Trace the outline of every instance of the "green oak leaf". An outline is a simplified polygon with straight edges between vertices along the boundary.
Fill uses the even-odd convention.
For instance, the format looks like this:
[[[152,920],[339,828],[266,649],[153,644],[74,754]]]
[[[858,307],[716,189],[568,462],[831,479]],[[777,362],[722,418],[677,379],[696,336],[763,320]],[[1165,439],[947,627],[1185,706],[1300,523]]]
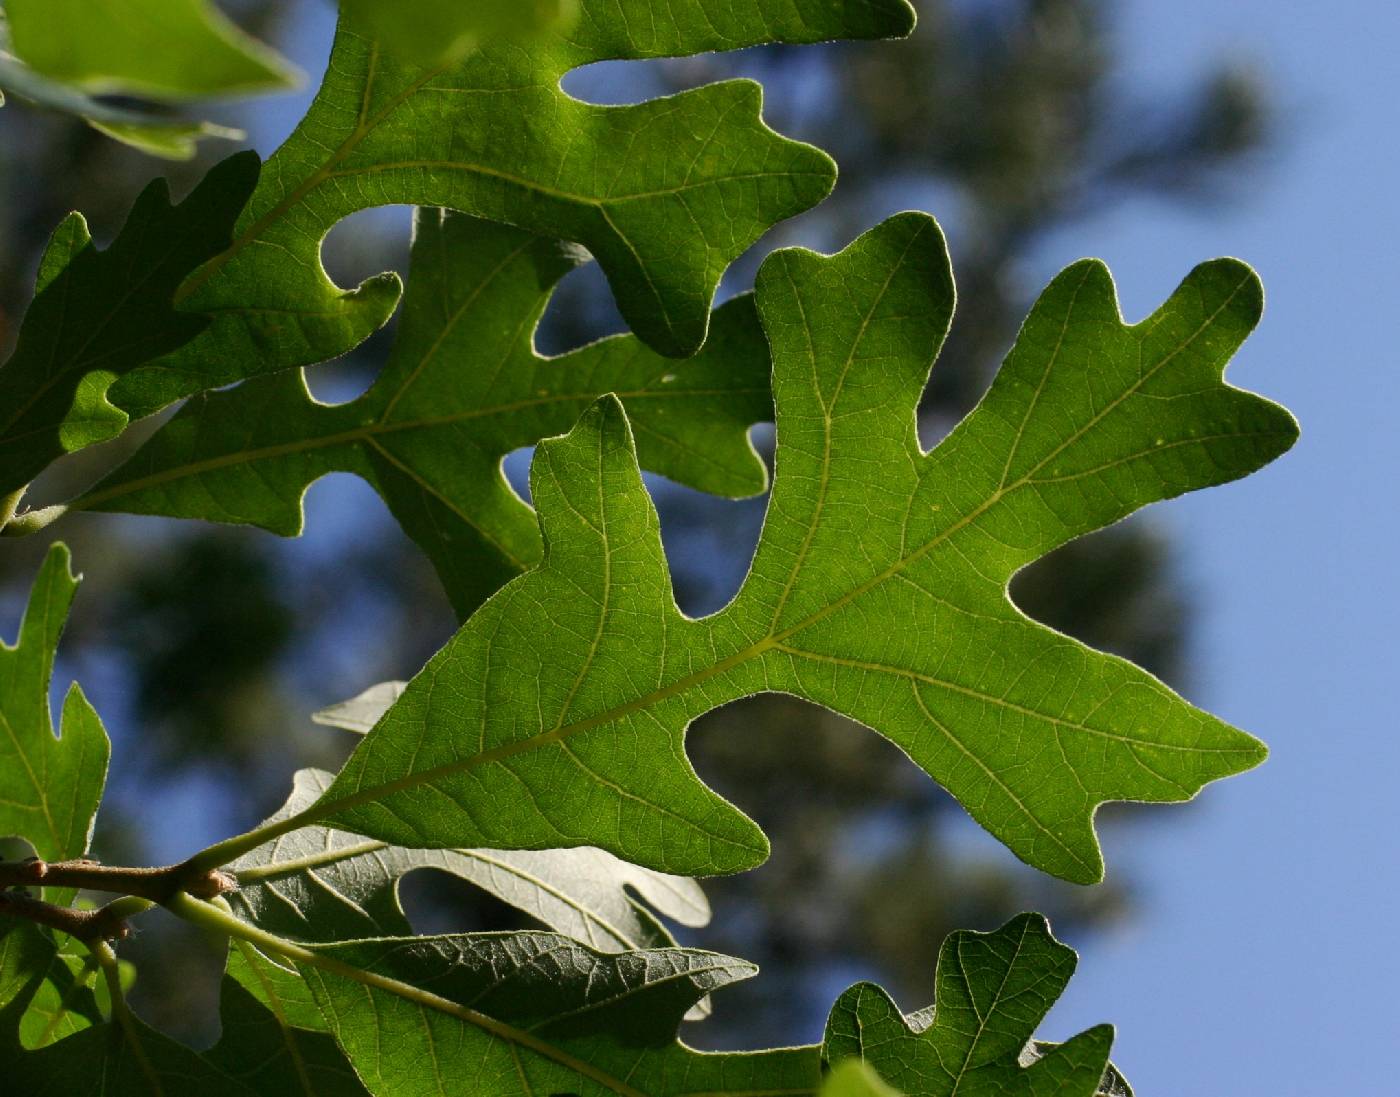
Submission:
[[[958,931],[948,936],[939,952],[934,1008],[907,1019],[881,987],[860,983],[840,995],[829,1017],[822,1052],[824,1063],[863,1060],[895,1089],[912,1097],[1090,1097],[1113,1092],[1122,1078],[1107,1065],[1114,1030],[1108,1025],[1099,1025],[1052,1049],[1031,1042],[1032,1033],[1067,985],[1078,960],[1073,950],[1055,940],[1043,916],[1024,913],[992,933]]]
[[[595,61],[686,55],[768,43],[901,36],[913,27],[913,11],[904,0],[759,0],[721,7],[696,0],[582,0],[577,23],[544,31],[525,48],[508,39],[488,43],[453,64],[419,67],[382,50],[348,10],[343,13],[323,86],[302,124],[269,161],[229,248],[192,275],[178,293],[186,309],[214,314],[227,358],[262,361],[269,370],[319,362],[347,351],[383,323],[399,299],[398,277],[383,274],[346,293],[329,280],[320,264],[319,243],[336,222],[357,210],[389,203],[447,207],[583,244],[600,261],[631,329],[654,348],[673,357],[691,355],[704,341],[713,294],[727,265],[775,223],[815,205],[835,183],[835,165],[819,150],[777,136],[759,118],[761,88],[749,81],[729,81],[631,106],[596,106],[574,100],[558,86],[564,73]]]
[[[59,736],[55,737],[49,703],[49,688],[56,649],[78,581],[70,570],[70,553],[64,544],[51,546],[37,576],[13,647],[0,640],[0,834],[24,837],[42,859],[59,860],[82,856],[87,850],[105,781],[111,746],[99,718],[75,682],[68,691],[63,706]]]
[[[476,0],[471,4],[455,0],[410,0],[387,6],[379,0],[341,0],[342,8],[353,10],[356,19],[380,44],[412,62],[425,65],[456,60],[485,37],[499,34],[533,35],[552,25],[566,24],[578,14],[574,0]]]
[[[194,340],[207,326],[207,319],[173,309],[171,294],[192,267],[227,244],[233,221],[256,179],[259,161],[249,152],[226,159],[180,204],[171,206],[165,180],[155,180],[142,192],[120,234],[105,251],[95,248],[81,214],[70,214],[55,231],[41,261],[35,296],[24,318],[13,354],[0,370],[0,495],[21,488],[58,456],[115,437],[126,425],[133,406],[114,397],[113,388],[126,374]]]
[[[471,1079],[471,1092],[480,1097],[528,1097],[539,1094],[572,1094],[578,1097],[699,1097],[703,1094],[811,1094],[819,1080],[815,1047],[739,1053],[702,1053],[690,1049],[675,1038],[681,1017],[708,992],[755,973],[752,964],[711,953],[679,949],[600,954],[557,934],[515,933],[361,941],[323,946],[317,952],[342,970],[299,964],[337,1040],[371,1094],[436,1093],[451,1080]]]
[[[197,140],[204,138],[241,139],[242,131],[205,122],[175,118],[94,98],[65,84],[49,79],[0,48],[0,87],[37,106],[77,116],[102,133],[150,155],[175,160],[189,160],[195,155]]]
[[[600,850],[588,848],[530,851],[404,849],[315,826],[278,837],[231,863],[241,888],[229,898],[237,914],[260,928],[288,939],[315,942],[408,934],[411,928],[398,902],[397,888],[402,877],[419,868],[433,868],[461,877],[554,929],[601,951],[610,952],[675,944],[657,920],[658,914],[690,927],[708,923],[709,905],[698,883],[630,865]],[[316,769],[299,770],[291,797],[270,821],[288,818],[317,800],[334,777]]]
[[[1201,264],[1148,320],[1124,324],[1107,269],[1092,260],[1071,265],[1040,297],[986,398],[932,453],[920,451],[914,410],[952,313],[953,286],[942,236],[930,216],[903,213],[830,258],[799,250],[777,251],[760,270],[756,300],[773,350],[778,443],[773,494],[753,566],[738,596],[719,614],[693,621],[676,610],[653,507],[641,483],[622,406],[605,397],[568,436],[539,445],[531,474],[546,547],[543,563],[490,599],[414,679],[303,818],[409,847],[548,848],[594,844],[634,863],[686,876],[746,870],[766,858],[767,840],[755,824],[698,780],[683,751],[688,722],[723,703],[764,690],[787,692],[841,712],[890,738],[1020,857],[1052,874],[1087,883],[1103,876],[1092,816],[1105,800],[1177,801],[1264,758],[1262,744],[1185,702],[1149,674],[1025,618],[1007,597],[1015,571],[1072,538],[1121,519],[1148,502],[1241,477],[1290,447],[1297,427],[1283,408],[1222,383],[1223,365],[1258,319],[1262,295],[1253,271],[1233,259]]]
[[[164,98],[179,98],[246,93],[296,86],[296,72],[270,48],[245,34],[206,0],[5,0],[5,10],[13,52],[31,68],[49,78],[90,92]]]
[[[382,374],[364,396],[343,405],[316,402],[295,370],[192,399],[128,462],[71,505],[75,508],[144,513],[248,523],[288,536],[302,531],[304,492],[318,477],[337,470],[357,473],[376,488],[400,523],[431,557],[457,610],[463,618],[503,583],[541,559],[538,521],[505,480],[500,461],[511,451],[567,429],[602,392],[617,392],[627,404],[645,466],[700,490],[731,496],[755,494],[765,487],[766,471],[746,438],[750,423],[771,418],[768,352],[750,296],[740,297],[717,310],[712,337],[698,357],[681,364],[661,357],[632,336],[614,336],[555,358],[541,357],[533,347],[533,332],[557,281],[586,258],[578,249],[511,228],[440,210],[418,211],[409,288],[393,351]],[[161,385],[159,363],[148,367],[146,389]],[[164,371],[180,390],[187,387],[175,373]]]

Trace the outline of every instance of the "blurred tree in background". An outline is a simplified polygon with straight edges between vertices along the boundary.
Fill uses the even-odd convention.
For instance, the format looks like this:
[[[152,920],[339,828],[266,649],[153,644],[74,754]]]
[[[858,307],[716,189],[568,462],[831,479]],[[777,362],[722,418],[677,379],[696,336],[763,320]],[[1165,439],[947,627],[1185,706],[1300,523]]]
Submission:
[[[977,400],[1031,300],[1019,271],[1048,235],[1144,193],[1194,205],[1221,199],[1267,138],[1265,100],[1247,70],[1230,61],[1170,99],[1146,99],[1114,64],[1113,6],[1107,0],[915,0],[921,23],[911,40],[594,66],[566,78],[567,91],[595,102],[627,102],[738,74],[764,83],[769,124],[830,151],[842,169],[835,195],[809,214],[778,228],[732,271],[725,292],[740,291],[770,249],[795,242],[829,252],[895,209],[925,207],[944,221],[959,284],[959,310],[921,413],[922,438],[936,442]],[[55,528],[93,581],[78,600],[56,682],[80,675],[117,741],[116,765],[95,848],[105,859],[149,863],[251,825],[282,801],[288,765],[336,765],[353,744],[341,733],[311,725],[308,713],[385,678],[410,676],[455,627],[431,570],[367,491],[341,479],[312,493],[308,539],[286,543],[263,533],[151,519],[79,516]],[[1043,909],[1067,937],[1119,915],[1127,902],[1123,881],[1084,890],[1023,869],[1002,850],[963,841],[973,824],[887,742],[807,703],[769,695],[705,716],[692,731],[693,756],[705,779],[756,817],[773,838],[773,859],[756,873],[708,882],[716,920],[688,942],[756,960],[763,975],[724,993],[717,1016],[686,1034],[698,1046],[760,1046],[815,1037],[833,990],[856,976],[877,978],[905,1002],[930,1000],[937,943],[953,928],[991,928],[1019,909]],[[223,150],[204,145],[204,160],[173,166],[147,159],[77,123],[17,108],[0,111],[0,226],[0,338],[10,343],[46,236],[69,209],[83,209],[99,242],[112,237],[141,185],[160,173],[182,194]],[[1067,546],[1017,577],[1012,593],[1025,612],[1097,647],[1124,655],[1181,687],[1185,606],[1164,545],[1150,525],[1132,522]],[[761,524],[764,500],[719,501],[652,479],[682,609],[712,613],[739,586]],[[209,1038],[216,958],[184,929],[182,963],[162,930],[162,960],[145,964],[133,1003],[177,1036]],[[540,348],[553,353],[621,327],[601,276],[591,267],[567,277],[539,333]],[[326,264],[341,283],[407,262],[406,218],[368,214],[328,238]],[[419,875],[406,888],[410,912],[430,928],[499,928],[512,923],[477,892]],[[333,8],[322,0],[258,1],[233,8],[242,24],[302,57],[298,34],[328,45]],[[344,362],[312,370],[311,383],[326,399],[352,396],[379,368],[389,339],[381,333]],[[64,461],[33,489],[38,502],[71,495],[148,433]],[[10,623],[47,538],[14,542],[0,559],[0,609]],[[273,100],[230,108],[223,121],[252,128]],[[149,818],[189,817],[188,834],[152,834],[142,825]],[[771,433],[760,427],[755,442],[771,456]]]

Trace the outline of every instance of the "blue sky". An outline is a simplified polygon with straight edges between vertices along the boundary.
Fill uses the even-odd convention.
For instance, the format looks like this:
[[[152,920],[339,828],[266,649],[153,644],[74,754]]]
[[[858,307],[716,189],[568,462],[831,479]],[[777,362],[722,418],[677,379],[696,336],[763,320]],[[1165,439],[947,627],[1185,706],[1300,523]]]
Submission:
[[[1079,975],[1049,1024],[1061,1036],[1102,1019],[1119,1026],[1115,1056],[1142,1095],[1268,1094],[1272,1096],[1395,1092],[1393,1059],[1400,1049],[1399,964],[1388,921],[1400,898],[1396,834],[1400,832],[1400,748],[1394,715],[1397,501],[1400,395],[1393,325],[1400,303],[1395,204],[1400,191],[1395,46],[1400,40],[1400,12],[1386,4],[1277,5],[1260,0],[1136,2],[1120,12],[1125,65],[1137,84],[1170,86],[1223,53],[1248,55],[1260,66],[1282,108],[1283,147],[1236,206],[1215,217],[1183,217],[1146,202],[1082,225],[1040,255],[1041,276],[1082,254],[1101,255],[1115,271],[1127,316],[1141,318],[1200,258],[1232,253],[1257,266],[1268,292],[1265,320],[1229,369],[1230,381],[1283,402],[1299,417],[1304,437],[1292,453],[1253,478],[1156,508],[1173,533],[1198,607],[1193,699],[1269,742],[1273,757],[1254,773],[1207,789],[1197,810],[1109,834],[1108,864],[1131,859],[1147,891],[1139,916],[1119,934],[1097,937],[1083,953]]]

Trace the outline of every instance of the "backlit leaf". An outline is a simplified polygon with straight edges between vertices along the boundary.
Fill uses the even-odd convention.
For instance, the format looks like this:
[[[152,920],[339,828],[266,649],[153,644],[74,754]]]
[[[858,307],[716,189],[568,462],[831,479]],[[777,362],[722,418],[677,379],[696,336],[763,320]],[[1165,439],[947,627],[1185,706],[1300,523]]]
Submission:
[[[1201,264],[1148,320],[1124,324],[1106,268],[1089,260],[1066,269],[1039,299],[986,398],[932,453],[920,452],[913,412],[953,310],[952,280],[940,231],[929,216],[905,213],[884,223],[832,258],[790,249],[771,256],[759,274],[757,304],[773,349],[778,445],[773,497],[752,569],[735,601],[713,617],[690,621],[675,608],[654,510],[642,486],[625,417],[616,399],[602,399],[568,436],[540,445],[531,478],[546,545],[544,563],[491,598],[427,666],[359,747],[311,815],[318,821],[403,846],[530,848],[596,845],[632,862],[685,876],[742,870],[763,861],[768,843],[755,824],[698,780],[683,751],[687,723],[722,703],[763,690],[784,691],[825,705],[882,732],[959,799],[975,818],[1029,863],[1074,881],[1097,881],[1103,869],[1092,816],[1105,800],[1184,801],[1209,781],[1255,766],[1265,754],[1259,742],[1201,711],[1128,662],[1096,652],[1023,616],[1006,596],[1012,574],[1065,541],[1121,519],[1147,503],[1246,475],[1285,451],[1297,436],[1293,418],[1275,404],[1222,383],[1222,367],[1258,319],[1262,294],[1252,270],[1232,259]]]
[[[1041,1045],[1029,1055],[1032,1033],[1067,985],[1077,963],[1074,952],[1053,938],[1042,916],[1024,913],[993,933],[958,931],[947,937],[940,951],[934,1008],[906,1018],[882,989],[867,982],[848,989],[835,1003],[828,1022],[822,1054],[824,1062],[864,1061],[897,1090],[912,1097],[1092,1097],[1113,1092],[1122,1079],[1106,1062],[1114,1034],[1111,1026],[1099,1025],[1058,1046]]]
[[[59,735],[56,739],[49,704],[49,686],[57,646],[78,581],[70,570],[70,555],[65,545],[52,545],[35,581],[14,646],[0,642],[0,834],[24,837],[42,859],[59,861],[86,853],[106,777],[110,746],[100,720],[76,683],[70,687],[63,707]]]
[[[349,11],[344,11],[323,86],[303,123],[271,159],[227,250],[195,273],[179,292],[185,308],[214,314],[227,354],[282,368],[330,359],[354,346],[385,321],[399,297],[397,276],[379,276],[346,293],[330,282],[320,265],[319,242],[338,220],[360,209],[391,203],[447,207],[583,244],[600,261],[631,329],[658,351],[675,356],[691,355],[704,340],[712,297],[725,267],[774,223],[808,208],[828,194],[836,174],[831,160],[814,148],[776,136],[759,118],[760,88],[750,81],[730,81],[635,105],[602,107],[577,101],[560,90],[559,79],[572,69],[601,60],[687,55],[768,43],[897,36],[910,31],[914,13],[904,0],[759,0],[725,7],[689,0],[582,0],[578,21],[545,31],[523,47],[507,38],[486,44],[454,63],[421,68],[382,49]]]
[[[711,338],[700,355],[682,364],[661,357],[631,336],[615,336],[554,358],[541,357],[533,348],[533,331],[557,281],[586,258],[577,248],[462,215],[424,209],[417,218],[409,292],[392,354],[378,381],[359,399],[333,407],[314,400],[299,372],[288,372],[193,399],[128,462],[72,505],[80,509],[114,510],[249,523],[289,536],[301,532],[305,490],[319,477],[333,471],[357,472],[376,488],[406,531],[428,552],[463,618],[503,583],[541,559],[538,521],[506,481],[500,462],[511,451],[567,429],[602,392],[617,392],[629,409],[643,465],[698,489],[731,496],[761,492],[766,472],[745,436],[751,422],[771,418],[768,351],[749,296],[718,309]],[[128,382],[159,404],[155,391],[170,381],[170,397],[189,385],[159,362]]]

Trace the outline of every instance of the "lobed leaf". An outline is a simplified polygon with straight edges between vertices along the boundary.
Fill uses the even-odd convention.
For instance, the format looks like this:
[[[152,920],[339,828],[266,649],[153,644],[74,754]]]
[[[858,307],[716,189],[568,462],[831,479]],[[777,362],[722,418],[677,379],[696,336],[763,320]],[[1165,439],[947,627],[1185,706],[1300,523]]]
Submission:
[[[78,581],[70,570],[70,555],[65,545],[55,544],[49,549],[35,581],[14,646],[0,641],[0,834],[24,837],[42,859],[59,860],[82,856],[87,850],[105,781],[111,747],[99,718],[76,683],[70,687],[63,706],[59,737],[55,737],[49,703],[49,689],[56,649]]]
[[[929,454],[917,442],[914,410],[953,309],[953,286],[942,238],[932,218],[910,213],[890,219],[832,258],[790,249],[771,256],[760,272],[756,302],[773,350],[778,444],[774,491],[752,569],[735,601],[712,618],[688,620],[675,607],[654,510],[640,480],[626,419],[616,399],[603,398],[569,435],[538,447],[531,480],[546,546],[543,563],[489,600],[411,683],[305,818],[406,847],[550,848],[593,844],[637,864],[684,875],[737,871],[762,862],[768,846],[758,826],[700,782],[684,754],[684,731],[693,718],[728,701],[767,689],[825,704],[883,733],[958,798],[975,818],[1029,864],[1082,883],[1103,875],[1092,815],[1107,800],[1177,801],[1264,758],[1259,742],[1190,705],[1148,674],[1024,617],[1006,595],[1012,573],[1067,540],[1121,519],[1147,503],[1245,475],[1287,450],[1297,435],[1292,417],[1276,405],[1223,383],[1222,367],[1258,319],[1262,295],[1252,270],[1232,259],[1201,264],[1147,321],[1124,324],[1106,268],[1089,260],[1068,268],[1039,299],[984,401]]]
[[[24,318],[13,354],[0,370],[0,495],[21,488],[58,456],[114,437],[124,429],[132,412],[143,415],[162,405],[123,398],[119,385],[127,375],[193,340],[208,326],[205,318],[175,311],[170,296],[192,267],[227,245],[235,216],[256,180],[258,160],[254,154],[239,154],[216,166],[182,203],[171,206],[165,180],[152,181],[137,200],[120,234],[105,251],[94,247],[81,213],[70,214],[53,234],[41,261],[34,298]]]
[[[991,934],[957,930],[940,948],[934,1008],[906,1018],[882,989],[869,983],[855,985],[840,996],[829,1017],[822,1052],[824,1063],[864,1061],[895,1089],[914,1097],[992,1097],[1093,1097],[1127,1090],[1119,1075],[1107,1063],[1113,1027],[1100,1024],[1059,1046],[1035,1045],[1030,1036],[1066,987],[1077,961],[1074,951],[1054,940],[1043,916],[1024,913]]]
[[[525,47],[508,38],[484,44],[457,62],[423,68],[380,48],[352,9],[344,10],[324,83],[305,120],[271,159],[227,249],[190,277],[179,293],[186,309],[213,314],[225,355],[279,369],[330,359],[354,346],[386,320],[400,295],[397,276],[379,276],[346,293],[330,282],[319,263],[320,241],[338,220],[360,209],[391,203],[446,207],[584,244],[601,263],[631,329],[660,353],[690,355],[704,342],[712,297],[725,267],[774,223],[815,205],[835,183],[834,165],[817,149],[776,136],[759,118],[760,88],[749,81],[730,81],[631,106],[603,107],[576,101],[559,89],[559,79],[574,68],[601,60],[685,55],[769,43],[905,35],[913,26],[913,11],[904,0],[768,0],[722,7],[693,0],[582,0],[577,23],[544,31]]]
[[[761,492],[767,475],[745,434],[750,423],[771,418],[768,352],[750,296],[737,299],[716,311],[713,336],[699,356],[683,364],[662,358],[631,336],[615,336],[555,358],[541,357],[533,347],[533,332],[557,281],[586,258],[578,249],[514,229],[439,210],[420,210],[416,218],[410,285],[392,354],[381,376],[363,396],[346,404],[328,406],[313,399],[300,373],[285,373],[193,399],[127,463],[70,506],[248,523],[288,536],[302,531],[304,493],[318,477],[334,471],[356,472],[376,488],[406,531],[431,557],[459,614],[464,617],[498,587],[541,559],[540,531],[532,511],[510,488],[499,465],[510,451],[567,429],[602,392],[617,392],[627,403],[645,466],[695,488],[728,496]],[[158,363],[129,384],[149,392],[172,381],[177,392],[199,382]]]

